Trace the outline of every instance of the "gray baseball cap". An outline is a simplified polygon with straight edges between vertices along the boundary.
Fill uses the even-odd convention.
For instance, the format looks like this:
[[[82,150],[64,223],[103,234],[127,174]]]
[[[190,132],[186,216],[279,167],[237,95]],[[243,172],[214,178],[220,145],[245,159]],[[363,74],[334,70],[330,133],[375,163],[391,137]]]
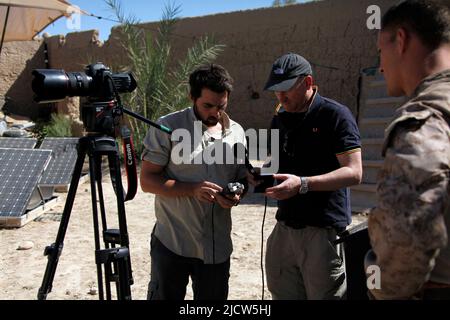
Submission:
[[[276,91],[288,91],[295,83],[300,76],[308,75],[312,75],[312,69],[310,63],[306,59],[301,56],[297,54],[292,53],[288,53],[278,58],[273,64],[272,69],[267,82],[263,90]]]

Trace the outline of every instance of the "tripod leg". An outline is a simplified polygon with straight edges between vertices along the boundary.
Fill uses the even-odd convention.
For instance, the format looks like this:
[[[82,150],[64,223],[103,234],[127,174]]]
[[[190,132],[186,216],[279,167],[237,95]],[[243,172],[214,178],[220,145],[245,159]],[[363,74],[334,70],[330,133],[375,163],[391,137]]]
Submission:
[[[119,157],[117,149],[116,149],[114,154],[109,155],[108,159],[111,165],[112,162],[114,170],[110,173],[115,175],[117,204],[118,210],[119,226],[121,245],[123,247],[129,248],[129,240],[127,228],[125,207],[124,202],[123,186],[122,185]],[[131,291],[130,286],[133,282],[131,264],[131,259],[129,255],[125,262],[127,271],[124,271],[124,268],[118,267],[119,277],[119,281],[120,295],[119,299],[131,300]]]
[[[97,175],[96,179],[99,198],[100,210],[102,222],[102,228],[103,230],[107,230],[106,216],[106,212],[104,202],[102,183],[102,172],[101,167],[102,157],[98,155],[94,155],[95,165],[95,170]]]
[[[52,285],[60,255],[63,249],[65,233],[66,233],[78,185],[81,175],[83,165],[86,154],[86,146],[81,138],[79,141],[77,159],[72,177],[68,194],[64,208],[55,243],[45,248],[44,255],[48,256],[48,260],[43,280],[38,292],[38,300],[45,300],[48,294],[52,289]]]
[[[102,224],[102,232],[104,240],[105,248],[109,248],[109,243],[105,239],[105,232],[107,229],[106,211],[105,208],[103,192],[102,183],[102,178],[101,163],[102,159],[101,155],[94,155],[95,169],[97,186],[98,194],[100,209],[100,213]],[[111,280],[111,276],[113,272],[110,264],[105,264],[105,283],[106,299],[111,301],[111,286],[110,284]]]
[[[96,255],[100,251],[100,245],[98,223],[98,216],[97,199],[95,181],[97,177],[95,168],[95,160],[93,154],[89,154],[89,170],[91,178],[90,180],[91,188],[91,196],[93,215],[94,233],[95,245],[95,249]],[[102,268],[101,263],[98,262],[97,255],[96,257],[97,271],[98,286],[99,294],[99,299],[104,301],[103,285]]]
[[[117,295],[118,300],[131,300],[131,291],[128,279],[129,279],[129,249],[126,247],[120,247],[116,248],[105,249],[98,251],[96,256],[97,262],[106,265],[114,264],[117,265],[118,275],[118,280],[116,283],[118,287],[118,297]]]
[[[131,271],[130,264],[130,257],[128,248],[122,246],[123,254],[123,258],[119,258],[116,264],[117,264],[119,279],[117,288],[118,292],[118,299],[123,300],[131,300],[131,290],[129,280],[131,278],[130,271]],[[120,252],[119,255],[120,257]]]

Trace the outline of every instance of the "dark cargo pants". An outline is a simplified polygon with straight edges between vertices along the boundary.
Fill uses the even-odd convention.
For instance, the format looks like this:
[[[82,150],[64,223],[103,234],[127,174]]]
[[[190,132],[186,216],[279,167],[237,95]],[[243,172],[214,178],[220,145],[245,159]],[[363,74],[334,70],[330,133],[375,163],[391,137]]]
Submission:
[[[185,299],[186,289],[191,275],[194,300],[226,300],[228,295],[228,286],[230,263],[230,259],[223,263],[217,264],[205,264],[201,259],[183,257],[174,253],[167,248],[152,234],[151,241],[151,279],[149,283],[147,300],[181,300]]]

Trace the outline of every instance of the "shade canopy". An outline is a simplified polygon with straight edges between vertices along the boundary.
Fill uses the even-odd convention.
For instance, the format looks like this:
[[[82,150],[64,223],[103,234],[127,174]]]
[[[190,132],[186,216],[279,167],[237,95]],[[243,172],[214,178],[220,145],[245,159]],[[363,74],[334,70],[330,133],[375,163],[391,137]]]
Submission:
[[[31,40],[51,23],[59,18],[63,16],[69,17],[73,13],[85,14],[86,12],[83,11],[64,0],[0,0],[0,36],[4,40],[1,42]]]

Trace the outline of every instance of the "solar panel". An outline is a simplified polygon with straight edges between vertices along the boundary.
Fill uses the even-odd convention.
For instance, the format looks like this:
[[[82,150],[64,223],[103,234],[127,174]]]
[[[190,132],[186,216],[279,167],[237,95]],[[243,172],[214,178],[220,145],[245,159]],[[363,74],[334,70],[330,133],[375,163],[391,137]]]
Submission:
[[[51,158],[51,151],[47,150],[26,149],[0,148],[0,180],[0,217],[18,217],[24,214],[33,193],[42,174]]]
[[[40,149],[48,149],[52,151],[52,159],[42,178],[39,183],[39,185],[46,185],[59,186],[66,185],[70,183],[75,164],[77,157],[77,150],[78,138],[45,138],[41,144]]]
[[[29,149],[33,149],[37,143],[37,139],[35,138],[22,138],[4,137],[0,137],[0,148],[12,148]]]

